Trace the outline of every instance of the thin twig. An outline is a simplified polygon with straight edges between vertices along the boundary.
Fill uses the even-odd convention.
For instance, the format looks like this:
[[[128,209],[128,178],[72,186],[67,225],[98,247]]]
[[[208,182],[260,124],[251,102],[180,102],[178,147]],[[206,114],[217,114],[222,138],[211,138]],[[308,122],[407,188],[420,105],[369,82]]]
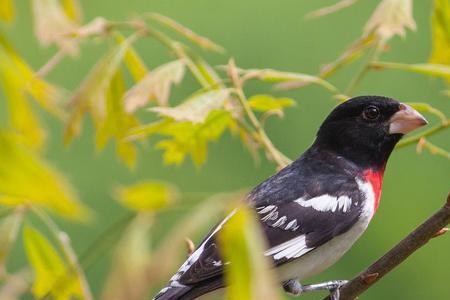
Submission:
[[[66,51],[62,49],[61,49],[53,55],[36,73],[37,76],[42,78],[48,75],[61,61],[66,55]]]
[[[233,60],[230,60],[229,65],[229,75],[235,87],[235,93],[251,123],[254,127],[260,141],[262,145],[274,160],[280,169],[284,167],[292,161],[288,158],[277,149],[267,135],[264,129],[256,117],[254,113],[250,107],[243,91],[241,82],[240,78]]]
[[[450,123],[450,122],[444,123],[443,121],[442,123],[431,128],[416,135],[406,138],[398,143],[396,147],[396,148],[400,148],[419,142],[419,140],[423,137],[428,137],[437,133],[449,127]]]
[[[445,233],[441,230],[450,222],[450,193],[448,194],[446,204],[389,251],[364,271],[340,288],[340,300],[354,299],[365,291],[404,261],[412,254],[427,243],[431,239],[437,236],[438,233]],[[330,300],[330,296],[323,299]]]

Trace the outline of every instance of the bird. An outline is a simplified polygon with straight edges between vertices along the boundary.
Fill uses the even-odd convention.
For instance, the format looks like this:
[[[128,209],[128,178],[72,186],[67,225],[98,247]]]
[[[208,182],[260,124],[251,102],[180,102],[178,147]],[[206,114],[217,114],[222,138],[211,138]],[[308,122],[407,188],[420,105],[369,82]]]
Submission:
[[[422,115],[410,106],[392,98],[381,96],[359,96],[350,99],[336,106],[325,119],[321,125],[311,146],[296,160],[254,188],[245,199],[244,204],[254,210],[267,245],[263,255],[269,258],[276,271],[276,277],[285,292],[298,296],[309,291],[328,290],[333,300],[339,300],[339,288],[348,281],[342,280],[334,280],[315,284],[303,285],[304,280],[325,270],[339,260],[365,231],[379,206],[383,177],[388,158],[399,140],[407,133],[428,123]],[[225,223],[233,217],[233,212],[214,227],[172,277],[169,282],[156,296],[153,300],[186,300],[195,299],[225,286],[224,273],[228,263],[221,258],[218,236]]]

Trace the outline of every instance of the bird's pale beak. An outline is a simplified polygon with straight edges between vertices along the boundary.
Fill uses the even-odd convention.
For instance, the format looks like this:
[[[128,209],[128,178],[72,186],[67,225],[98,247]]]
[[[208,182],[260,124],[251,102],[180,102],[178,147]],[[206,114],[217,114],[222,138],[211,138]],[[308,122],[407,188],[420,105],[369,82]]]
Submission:
[[[410,106],[402,103],[400,105],[400,110],[393,115],[389,121],[389,133],[392,134],[398,133],[402,134],[406,134],[415,129],[422,126],[428,124],[428,121],[418,112]]]

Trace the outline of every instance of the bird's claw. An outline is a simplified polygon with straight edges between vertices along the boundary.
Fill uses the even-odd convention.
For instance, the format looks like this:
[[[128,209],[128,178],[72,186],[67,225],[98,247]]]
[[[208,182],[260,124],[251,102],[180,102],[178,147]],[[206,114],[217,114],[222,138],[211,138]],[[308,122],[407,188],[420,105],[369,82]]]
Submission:
[[[347,280],[335,280],[337,281],[333,281],[329,286],[330,296],[331,300],[339,300],[340,298],[340,287],[344,285],[349,281]]]

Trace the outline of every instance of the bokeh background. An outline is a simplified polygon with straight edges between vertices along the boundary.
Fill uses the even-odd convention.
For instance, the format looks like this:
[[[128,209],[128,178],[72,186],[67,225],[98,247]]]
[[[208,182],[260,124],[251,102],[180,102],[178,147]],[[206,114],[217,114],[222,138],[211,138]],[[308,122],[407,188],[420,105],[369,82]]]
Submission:
[[[352,7],[322,18],[307,20],[304,14],[335,1],[282,0],[278,1],[144,0],[111,1],[98,0],[94,1],[81,1],[86,21],[100,15],[112,20],[123,20],[143,12],[154,11],[168,16],[212,39],[227,50],[224,55],[206,54],[212,65],[226,64],[228,57],[234,57],[239,66],[245,68],[266,68],[315,74],[323,64],[333,61],[351,42],[361,35],[363,26],[379,1],[361,1]],[[207,163],[199,169],[189,160],[180,166],[164,166],[160,152],[150,147],[140,147],[137,170],[131,171],[118,161],[111,145],[103,152],[96,154],[90,123],[80,137],[67,148],[63,146],[63,126],[49,115],[42,114],[50,131],[46,157],[65,174],[76,188],[81,198],[95,213],[95,220],[85,225],[57,220],[70,236],[77,252],[82,253],[104,229],[124,215],[124,210],[112,197],[112,187],[145,179],[158,179],[174,183],[181,190],[180,208],[162,213],[154,223],[153,244],[198,202],[215,193],[251,188],[275,172],[274,164],[263,159],[256,164],[237,138],[227,134],[211,146]],[[393,152],[385,176],[380,209],[367,232],[341,261],[324,273],[310,280],[314,282],[327,279],[349,279],[375,260],[443,204],[450,187],[450,162],[444,158],[426,153],[417,155],[413,146]],[[450,237],[444,236],[432,241],[363,295],[361,299],[450,299],[450,287],[448,280],[450,273]],[[295,158],[309,146],[320,123],[336,103],[322,88],[310,86],[303,89],[278,94],[292,97],[298,104],[294,109],[288,109],[284,119],[271,118],[266,128],[275,145],[291,158]],[[440,93],[445,88],[442,80],[399,71],[369,72],[355,94],[373,94],[390,96],[403,101],[427,102],[449,114],[450,100]],[[382,55],[383,60],[410,63],[425,62],[430,54],[430,18],[432,1],[414,1],[414,17],[417,23],[417,32],[408,32],[405,40],[397,37],[390,41],[390,50]],[[36,69],[43,64],[56,52],[54,48],[41,48],[33,34],[29,1],[17,1],[17,19],[5,32],[24,58]],[[79,57],[65,60],[49,75],[48,79],[73,91],[107,47],[104,43],[84,43]],[[158,66],[169,58],[165,49],[148,38],[137,42],[136,49],[150,68]],[[99,295],[110,264],[112,248],[86,270],[88,280],[95,295]],[[344,88],[361,66],[358,62],[336,73],[329,81]],[[196,86],[193,80],[188,80],[171,95],[174,102],[191,93]],[[431,139],[446,149],[450,149],[450,134],[444,131]],[[23,265],[25,259],[21,245],[17,245],[10,265]],[[247,95],[261,93],[262,87],[256,84],[247,88]],[[322,294],[310,294],[301,299],[319,299]],[[197,242],[209,229],[192,238]]]

